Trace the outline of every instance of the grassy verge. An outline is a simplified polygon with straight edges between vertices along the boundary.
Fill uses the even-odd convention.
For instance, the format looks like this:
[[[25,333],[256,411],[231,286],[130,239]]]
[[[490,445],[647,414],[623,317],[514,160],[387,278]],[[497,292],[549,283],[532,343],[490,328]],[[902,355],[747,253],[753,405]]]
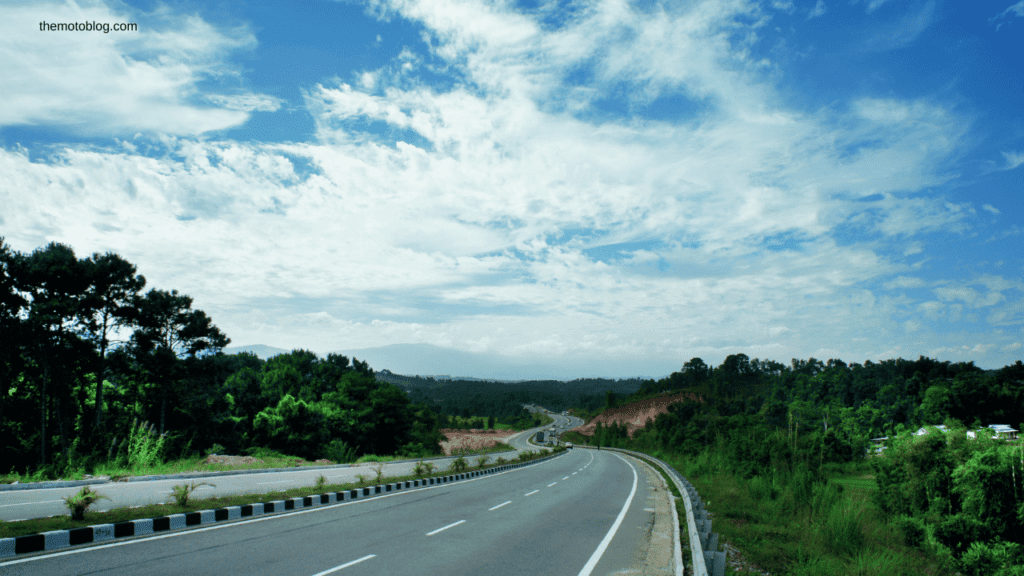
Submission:
[[[206,456],[196,456],[143,466],[131,467],[119,466],[113,463],[105,463],[96,465],[88,475],[95,477],[104,476],[115,478],[155,475],[162,475],[191,472],[214,472],[236,470],[295,468],[321,465],[298,457],[290,456],[270,451],[254,452],[254,457],[262,461],[249,464],[206,464]],[[0,483],[29,482],[37,482],[56,479],[47,478],[38,472],[24,475],[13,473],[0,476]],[[83,480],[87,474],[85,470],[80,470],[63,476],[58,480]]]
[[[730,472],[727,464],[710,451],[693,458],[678,458],[671,455],[654,454],[681,472],[697,489],[714,519],[714,530],[720,534],[720,541],[726,541],[743,551],[746,560],[775,575],[852,574],[866,576],[943,575],[952,573],[917,548],[906,546],[899,530],[885,521],[871,501],[874,483],[863,463],[834,470],[826,482],[808,481],[807,476],[766,475],[747,479]]]
[[[253,454],[263,462],[249,464],[207,464],[205,456],[190,457],[147,466],[131,468],[109,464],[97,465],[90,476],[94,477],[107,476],[113,479],[142,476],[172,474],[194,472],[216,472],[238,470],[279,469],[322,465],[296,457],[267,451]],[[37,473],[24,475],[12,473],[0,476],[0,484],[8,484],[16,482],[38,482],[50,480]],[[363,455],[354,464],[411,460],[407,456],[377,455]],[[453,455],[473,456],[481,454],[508,451],[513,449],[504,443],[496,446],[480,449],[464,451]],[[74,473],[63,476],[58,480],[85,480],[86,473],[80,470]],[[445,454],[437,454],[430,457],[443,457]]]
[[[86,512],[82,521],[73,521],[69,515],[9,522],[0,521],[0,538],[12,537],[45,532],[53,530],[65,530],[101,524],[115,523],[170,515],[200,510],[212,509],[316,495],[371,486],[377,484],[375,479],[368,478],[363,482],[339,484],[328,484],[264,493],[255,493],[199,499],[190,499],[187,507],[174,503],[158,504],[129,508],[118,508],[107,511]],[[455,472],[446,470],[420,476],[412,475],[381,478],[382,484],[450,475]],[[549,455],[545,453],[524,452],[525,456],[503,463],[518,463],[532,460]],[[491,459],[483,466],[470,468],[467,470],[484,470],[500,464]],[[92,487],[101,494],[103,489],[99,487]]]

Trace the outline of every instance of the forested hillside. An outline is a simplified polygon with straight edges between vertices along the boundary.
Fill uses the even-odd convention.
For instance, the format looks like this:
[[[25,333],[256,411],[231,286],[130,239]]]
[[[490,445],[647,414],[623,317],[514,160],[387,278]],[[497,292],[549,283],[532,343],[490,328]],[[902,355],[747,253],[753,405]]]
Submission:
[[[637,393],[644,381],[639,379],[614,379],[588,378],[569,381],[543,380],[510,383],[481,380],[437,380],[431,377],[387,375],[386,379],[407,390],[412,401],[429,405],[440,413],[459,416],[488,415],[507,418],[522,415],[522,404],[537,404],[556,412],[571,408],[591,410],[604,405],[606,392],[610,391],[614,394],[625,395]]]
[[[608,407],[672,391],[694,392],[629,438],[625,426],[598,426],[592,437],[566,436],[566,440],[639,449],[672,460],[697,484],[706,499],[718,503],[716,526],[728,536],[744,540],[761,565],[781,574],[877,574],[962,573],[978,575],[1024,574],[1021,527],[1024,523],[1024,449],[1020,442],[993,438],[989,424],[1008,424],[1019,430],[1024,417],[1024,365],[1020,362],[987,372],[970,363],[949,363],[926,358],[847,364],[841,361],[793,360],[790,366],[736,354],[714,369],[696,357],[666,379],[645,383],[636,395],[617,401],[609,396]],[[920,428],[944,424],[946,431],[928,427],[928,434],[914,435]],[[889,440],[870,442],[886,435]]]

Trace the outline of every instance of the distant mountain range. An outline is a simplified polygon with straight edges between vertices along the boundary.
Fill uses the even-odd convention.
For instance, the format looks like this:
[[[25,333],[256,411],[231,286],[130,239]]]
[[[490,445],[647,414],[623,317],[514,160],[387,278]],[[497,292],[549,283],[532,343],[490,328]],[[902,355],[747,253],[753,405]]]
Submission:
[[[564,381],[587,377],[620,378],[643,377],[661,378],[678,369],[682,362],[675,363],[642,361],[627,362],[605,359],[593,359],[571,360],[559,363],[491,354],[473,353],[426,344],[395,344],[380,347],[334,351],[367,362],[375,370],[387,369],[396,374],[428,376],[446,376],[457,379],[470,378],[514,381],[547,379]],[[290,351],[265,345],[251,345],[224,348],[226,354],[249,352],[264,359]]]

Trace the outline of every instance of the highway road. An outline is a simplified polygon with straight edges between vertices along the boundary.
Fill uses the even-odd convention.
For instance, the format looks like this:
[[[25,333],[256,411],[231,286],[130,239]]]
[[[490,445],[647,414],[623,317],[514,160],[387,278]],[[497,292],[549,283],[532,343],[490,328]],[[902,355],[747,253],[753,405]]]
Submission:
[[[191,530],[73,549],[0,563],[0,573],[7,575],[149,575],[175,573],[193,576],[235,574],[283,574],[307,576],[388,574],[443,575],[537,575],[672,574],[671,547],[654,521],[665,516],[669,500],[660,478],[636,461],[611,452],[580,449],[532,466],[455,483],[400,492],[384,496]]]
[[[262,494],[274,491],[314,485],[320,475],[326,476],[329,485],[356,482],[360,474],[370,479],[375,478],[375,473],[368,463],[359,466],[324,469],[294,468],[262,473],[191,479],[165,479],[130,482],[115,482],[96,485],[92,488],[110,499],[100,500],[89,509],[101,511],[122,507],[165,503],[172,500],[170,495],[172,486],[190,482],[208,482],[215,486],[202,486],[194,492],[197,498],[243,494]],[[0,520],[11,521],[69,514],[62,498],[78,492],[80,487],[55,488],[9,491],[0,491]],[[527,443],[527,438],[543,427],[521,432],[508,440],[512,450],[508,452],[487,454],[492,462],[500,456],[508,460],[515,459],[518,451],[540,449]],[[413,475],[416,462],[398,462],[385,464],[384,475],[389,476]],[[453,459],[429,460],[440,470],[446,470]],[[467,458],[471,465],[476,465],[478,457]]]

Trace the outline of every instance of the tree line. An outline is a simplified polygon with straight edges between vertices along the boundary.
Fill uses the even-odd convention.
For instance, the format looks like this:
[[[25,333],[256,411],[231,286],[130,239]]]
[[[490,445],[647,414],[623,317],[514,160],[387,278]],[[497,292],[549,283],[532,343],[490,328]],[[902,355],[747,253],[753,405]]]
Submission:
[[[193,308],[193,299],[175,290],[150,289],[134,264],[111,252],[79,258],[66,244],[52,243],[26,254],[15,250],[0,238],[0,472],[33,470],[54,477],[89,468],[122,452],[139,421],[152,422],[151,433],[162,437],[167,458],[184,457],[211,447],[239,452],[256,447],[277,449],[297,456],[350,458],[358,454],[431,454],[439,452],[436,416],[426,407],[413,405],[401,389],[377,380],[367,363],[333,354],[324,359],[302,349],[264,361],[252,355],[224,355],[222,349],[231,341],[202,310]]]
[[[693,474],[736,478],[765,500],[785,499],[794,518],[804,505],[809,511],[830,489],[829,478],[848,470],[869,470],[877,486],[873,502],[909,546],[929,551],[940,561],[948,559],[948,566],[965,574],[1018,574],[1005,567],[1024,564],[1020,526],[1024,525],[1024,446],[996,439],[980,429],[990,424],[1007,424],[1019,430],[1024,419],[1024,364],[1019,360],[998,370],[984,370],[969,362],[950,362],[927,358],[846,364],[840,360],[794,360],[788,365],[735,354],[715,368],[696,357],[666,379],[646,381],[635,395],[617,399],[608,394],[608,407],[672,392],[691,391],[686,401],[675,404],[630,438],[624,425],[599,426],[592,438],[576,437],[576,441],[631,448],[666,456],[693,467]],[[915,434],[922,426],[931,433]]]

